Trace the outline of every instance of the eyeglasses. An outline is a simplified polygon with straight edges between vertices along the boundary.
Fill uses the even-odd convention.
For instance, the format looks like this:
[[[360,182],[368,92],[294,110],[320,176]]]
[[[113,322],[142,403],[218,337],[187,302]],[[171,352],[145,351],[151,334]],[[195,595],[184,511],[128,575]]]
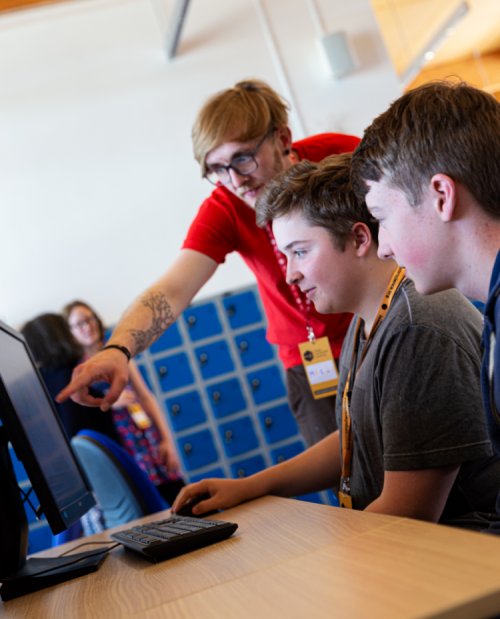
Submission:
[[[70,329],[73,330],[77,329],[80,330],[86,326],[87,325],[91,325],[96,323],[97,321],[95,317],[96,316],[90,316],[87,318],[82,320],[77,323],[70,325]]]
[[[228,165],[220,165],[210,168],[205,172],[204,177],[212,184],[216,186],[222,186],[228,184],[231,180],[229,170],[232,169],[238,174],[243,176],[248,175],[255,171],[258,167],[258,163],[256,157],[257,153],[266,140],[275,130],[274,128],[269,130],[261,141],[252,152],[240,155],[232,159]]]

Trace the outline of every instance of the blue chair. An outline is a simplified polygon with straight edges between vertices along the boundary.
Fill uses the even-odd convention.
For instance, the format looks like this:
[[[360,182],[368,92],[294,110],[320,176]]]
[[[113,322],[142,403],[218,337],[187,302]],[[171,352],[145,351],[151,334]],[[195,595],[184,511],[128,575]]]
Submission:
[[[83,430],[71,439],[72,446],[84,470],[102,508],[107,528],[122,525],[137,518],[164,510],[170,507],[161,496],[155,486],[128,453],[116,443],[103,434],[96,431]]]

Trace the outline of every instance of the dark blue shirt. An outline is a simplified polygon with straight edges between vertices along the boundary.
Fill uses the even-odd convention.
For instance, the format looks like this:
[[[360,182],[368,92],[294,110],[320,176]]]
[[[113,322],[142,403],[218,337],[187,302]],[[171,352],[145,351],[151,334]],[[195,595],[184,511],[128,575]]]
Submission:
[[[485,350],[482,364],[481,377],[481,382],[486,420],[490,439],[496,452],[500,454],[500,399],[500,339],[498,334],[500,330],[500,303],[498,299],[500,292],[500,251],[495,262],[490,283],[489,295],[484,311],[483,346]]]

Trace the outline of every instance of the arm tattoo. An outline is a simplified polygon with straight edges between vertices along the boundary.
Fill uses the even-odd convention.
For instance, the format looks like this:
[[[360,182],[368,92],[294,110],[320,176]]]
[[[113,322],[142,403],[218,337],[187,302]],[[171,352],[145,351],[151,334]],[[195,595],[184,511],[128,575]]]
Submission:
[[[151,292],[142,298],[142,305],[150,309],[152,313],[152,323],[150,328],[146,331],[134,329],[128,329],[135,341],[135,349],[134,354],[141,352],[157,339],[174,321],[174,317],[171,308],[164,295],[160,292]]]

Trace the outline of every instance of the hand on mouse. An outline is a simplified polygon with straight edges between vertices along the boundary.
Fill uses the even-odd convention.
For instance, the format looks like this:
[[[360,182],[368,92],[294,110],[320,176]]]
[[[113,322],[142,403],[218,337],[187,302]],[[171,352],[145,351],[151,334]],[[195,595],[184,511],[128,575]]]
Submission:
[[[197,483],[191,484],[181,489],[172,507],[172,512],[175,513],[184,505],[198,496],[204,494],[210,495],[210,498],[202,501],[192,508],[192,514],[202,514],[209,511],[220,509],[226,509],[253,498],[248,479],[235,480],[223,479],[206,479]]]

